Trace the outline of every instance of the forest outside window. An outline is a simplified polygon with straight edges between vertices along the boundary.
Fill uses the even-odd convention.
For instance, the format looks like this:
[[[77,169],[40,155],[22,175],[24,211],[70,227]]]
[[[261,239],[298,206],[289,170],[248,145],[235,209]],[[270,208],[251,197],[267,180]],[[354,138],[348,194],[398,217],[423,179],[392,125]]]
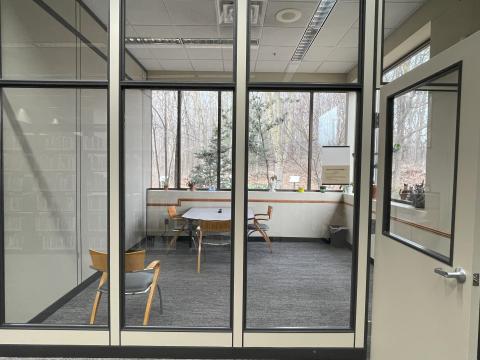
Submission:
[[[269,190],[274,182],[276,190],[343,190],[345,186],[339,185],[322,186],[323,147],[346,147],[354,140],[349,134],[354,127],[356,112],[347,110],[356,106],[355,93],[341,92],[256,91],[250,93],[249,104],[248,167],[248,190]],[[152,158],[151,187],[156,188],[194,188],[200,190],[230,190],[232,183],[232,148],[233,92],[209,90],[184,91],[176,90],[155,90],[151,92],[152,102]]]

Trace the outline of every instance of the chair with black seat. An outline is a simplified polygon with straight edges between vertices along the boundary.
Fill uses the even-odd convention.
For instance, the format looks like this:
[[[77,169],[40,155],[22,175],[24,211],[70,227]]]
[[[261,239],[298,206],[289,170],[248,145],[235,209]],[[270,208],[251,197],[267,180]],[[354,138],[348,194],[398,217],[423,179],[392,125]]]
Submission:
[[[267,209],[267,214],[260,213],[258,214],[254,214],[253,221],[254,222],[247,225],[248,237],[252,234],[256,232],[260,233],[263,238],[267,244],[269,248],[270,252],[272,252],[272,244],[267,232],[269,230],[269,226],[265,223],[271,220],[273,212],[273,207],[269,205]]]
[[[153,260],[149,265],[145,267],[145,250],[125,252],[125,295],[140,295],[148,293],[143,322],[144,326],[148,325],[150,316],[151,308],[156,289],[159,295],[160,307],[160,313],[164,312],[160,287],[158,283],[160,275],[160,260]],[[90,319],[90,324],[94,324],[102,294],[109,292],[108,277],[108,255],[109,254],[89,249],[92,262],[92,268],[102,273],[97,289]]]

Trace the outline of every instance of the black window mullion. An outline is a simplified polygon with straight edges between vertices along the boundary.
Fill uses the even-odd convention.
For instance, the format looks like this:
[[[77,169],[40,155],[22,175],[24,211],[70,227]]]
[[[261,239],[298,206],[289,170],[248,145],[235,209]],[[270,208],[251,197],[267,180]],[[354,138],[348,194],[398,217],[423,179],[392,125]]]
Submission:
[[[221,179],[220,181],[221,175],[221,132],[222,114],[221,91],[217,91],[217,107],[218,105],[217,114],[217,123],[218,121],[217,130],[217,185],[216,187],[218,191],[221,187]]]
[[[310,92],[309,111],[309,119],[308,142],[308,158],[307,173],[308,171],[307,178],[307,190],[311,192],[311,182],[312,158],[312,154],[313,144],[312,146],[313,138],[313,112],[314,92],[312,91]]]
[[[181,107],[182,101],[182,93],[179,89],[177,92],[177,131],[176,154],[176,158],[175,165],[176,163],[175,174],[175,188],[180,189],[181,187],[181,115],[182,105]]]

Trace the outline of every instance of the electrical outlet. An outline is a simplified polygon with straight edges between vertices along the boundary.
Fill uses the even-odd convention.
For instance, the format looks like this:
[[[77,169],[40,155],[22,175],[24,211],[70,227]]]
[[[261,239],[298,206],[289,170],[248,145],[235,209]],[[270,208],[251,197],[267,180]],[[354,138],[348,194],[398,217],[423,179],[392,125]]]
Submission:
[[[164,224],[167,225],[169,225],[169,219],[167,218],[164,219]]]

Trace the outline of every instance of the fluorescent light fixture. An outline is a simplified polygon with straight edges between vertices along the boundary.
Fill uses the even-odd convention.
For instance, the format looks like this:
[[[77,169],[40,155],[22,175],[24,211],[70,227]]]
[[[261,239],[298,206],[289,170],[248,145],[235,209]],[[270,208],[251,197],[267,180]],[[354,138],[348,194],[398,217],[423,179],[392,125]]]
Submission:
[[[322,0],[318,5],[299,43],[296,48],[294,53],[291,59],[292,62],[297,62],[302,60],[321,29],[332,10],[336,4],[337,0]]]
[[[137,37],[127,37],[124,42],[128,45],[165,45],[204,46],[233,46],[234,42],[232,38],[159,38]],[[252,39],[250,42],[252,46],[259,46],[259,39]]]

